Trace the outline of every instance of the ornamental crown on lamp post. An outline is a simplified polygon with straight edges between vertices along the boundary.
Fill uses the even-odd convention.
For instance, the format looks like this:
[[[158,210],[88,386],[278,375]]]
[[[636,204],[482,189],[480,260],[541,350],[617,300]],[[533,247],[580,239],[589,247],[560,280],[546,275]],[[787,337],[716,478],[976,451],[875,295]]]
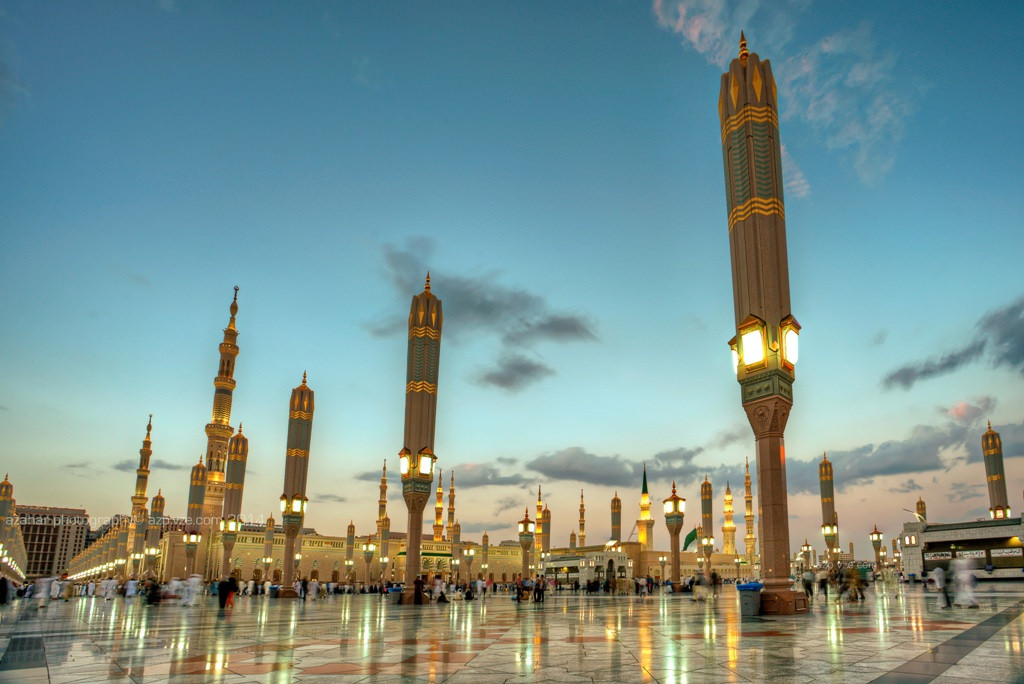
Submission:
[[[518,529],[520,536],[528,535],[533,536],[535,529],[535,523],[529,519],[529,510],[527,509],[523,520],[519,521],[518,525]]]
[[[871,539],[872,543],[876,545],[881,543],[883,538],[883,534],[877,528],[877,523],[874,526],[873,532],[869,534],[869,538]]]
[[[672,492],[670,496],[663,500],[664,508],[664,512],[666,516],[673,515],[677,515],[682,516],[685,511],[685,498],[679,497],[676,492],[676,484],[673,480],[672,487]]]

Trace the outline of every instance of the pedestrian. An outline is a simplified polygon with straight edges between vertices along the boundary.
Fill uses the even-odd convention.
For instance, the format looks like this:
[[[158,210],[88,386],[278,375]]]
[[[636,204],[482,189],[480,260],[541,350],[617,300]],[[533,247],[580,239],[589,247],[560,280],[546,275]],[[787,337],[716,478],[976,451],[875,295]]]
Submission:
[[[802,579],[803,586],[806,597],[810,600],[813,598],[813,585],[815,576],[812,570],[808,566],[803,574]]]
[[[10,590],[10,585],[8,580],[6,577],[0,576],[0,605],[4,605],[8,602],[8,598]]]
[[[945,570],[941,566],[937,566],[930,572],[930,577],[933,581],[937,591],[940,595],[939,600],[939,608],[947,609],[951,607],[951,603],[948,591],[948,585],[946,578]]]
[[[817,575],[816,575],[818,583],[818,595],[823,597],[827,602],[828,596],[828,587],[829,579],[828,572],[823,568],[818,571]]]
[[[95,592],[96,584],[94,580],[90,580],[87,586],[86,592],[86,596],[90,598],[94,597]]]
[[[974,566],[969,558],[959,557],[952,561],[951,566],[951,570],[956,583],[956,591],[953,603],[958,606],[970,608],[977,608],[980,606],[975,599],[973,588],[974,577],[972,571]]]
[[[240,587],[236,577],[232,575],[228,577],[228,594],[226,603],[226,607],[234,607],[234,598],[239,592]]]

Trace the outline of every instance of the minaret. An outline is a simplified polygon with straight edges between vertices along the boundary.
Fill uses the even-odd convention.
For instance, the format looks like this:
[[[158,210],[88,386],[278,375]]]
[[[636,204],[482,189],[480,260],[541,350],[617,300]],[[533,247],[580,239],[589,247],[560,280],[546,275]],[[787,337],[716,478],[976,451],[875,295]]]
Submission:
[[[701,521],[702,535],[713,536],[713,520],[712,505],[713,489],[707,475],[704,482],[701,485],[701,510],[702,514]]]
[[[489,561],[489,534],[485,531],[482,537],[481,551],[482,557],[481,564],[481,570],[484,574],[484,579],[486,579],[490,576]]]
[[[377,534],[379,540],[381,536],[383,529],[383,523],[384,519],[387,515],[386,506],[387,508],[387,495],[386,458],[382,470],[382,475],[379,490],[378,506],[377,529]],[[387,554],[382,554],[382,556]]]
[[[225,476],[225,494],[221,532],[223,551],[220,573],[226,579],[231,572],[230,559],[241,525],[240,517],[248,450],[248,441],[242,432],[242,426],[240,422],[237,432],[229,441],[228,459]]]
[[[238,311],[237,299],[239,287],[234,287],[234,298],[230,306],[230,319],[219,348],[220,359],[218,373],[214,380],[215,392],[211,422],[206,425],[207,443],[206,456],[207,484],[204,502],[204,527],[207,532],[213,529],[215,520],[219,520],[222,516],[225,491],[225,471],[228,452],[228,443],[234,431],[230,423],[232,396],[236,383],[233,377],[235,362],[239,349],[236,343],[238,334],[235,318]]]
[[[574,551],[577,547],[577,536],[575,531],[571,531],[570,535],[569,544],[569,548]]]
[[[354,559],[355,531],[354,521],[350,520],[347,530],[346,537],[346,563],[348,576],[346,581],[354,581],[355,576],[354,565]]]
[[[204,506],[204,501],[207,488],[207,470],[200,455],[198,463],[192,469],[190,475],[190,483],[185,528],[185,534],[200,533]],[[186,543],[186,570],[185,575],[189,576],[195,572],[196,544],[192,543]]]
[[[542,551],[547,554],[550,550],[551,540],[551,512],[546,504],[545,505],[542,518],[540,528],[543,534],[542,547]]]
[[[1003,460],[1001,440],[999,433],[993,430],[989,421],[987,430],[982,437],[982,449],[990,502],[990,517],[994,519],[1001,519],[1011,517],[1011,511],[1008,501]]]
[[[822,461],[819,465],[819,477],[821,504],[823,520],[822,528],[827,547],[829,559],[833,561],[834,549],[839,547],[838,524],[838,519],[835,509],[833,475],[833,465],[827,458],[827,453],[824,453]]]
[[[643,469],[642,490],[640,502],[640,515],[637,521],[638,539],[642,552],[653,550],[653,531],[654,521],[651,517],[651,506],[646,473],[646,466],[644,465]]]
[[[433,528],[433,541],[440,542],[444,540],[443,505],[443,485],[442,480],[443,472],[440,468],[438,471],[438,481],[436,491],[435,516],[435,520]]]
[[[922,497],[919,496],[919,499],[916,504],[916,515],[918,522],[927,522],[927,517],[926,504]]]
[[[724,524],[722,529],[723,537],[723,553],[730,555],[736,555],[736,549],[735,543],[736,527],[733,520],[734,509],[733,506],[733,498],[728,480],[725,492],[723,511],[724,519]]]
[[[150,515],[148,522],[146,545],[149,549],[157,549],[162,532],[164,519],[165,503],[165,499],[162,495],[162,490],[158,490],[158,493],[152,499]],[[147,552],[146,565],[147,576],[156,572],[154,565],[156,559],[155,554]]]
[[[583,490],[581,488],[581,493],[579,511],[579,533],[577,538],[579,547],[582,547],[586,545],[585,520],[585,511]]]
[[[543,529],[542,524],[543,520],[543,504],[540,485],[538,485],[538,496],[536,504],[536,516],[535,520],[536,528],[536,533],[534,539],[535,552],[534,556],[539,562],[540,555],[543,551]]]
[[[454,472],[453,469],[450,473],[450,479],[449,500],[447,514],[447,534],[449,541],[453,538],[455,519],[455,495]]]
[[[621,541],[621,501],[616,491],[611,502],[611,539],[617,542]]]
[[[752,501],[752,490],[748,459],[746,463],[745,478],[744,484],[745,488],[744,496],[745,506],[745,541],[747,561],[751,567],[755,564],[756,540],[754,528],[754,517]]]
[[[762,551],[760,561],[764,589],[761,594],[761,612],[767,614],[791,614],[808,611],[807,597],[793,590],[790,578],[790,546],[784,432],[792,406],[800,327],[791,312],[776,85],[770,64],[747,50],[746,38],[741,34],[739,55],[721,77],[718,105],[725,177],[735,325],[730,343],[741,393],[740,399],[756,440],[759,525]]]
[[[283,562],[283,578],[279,598],[296,598],[297,594],[293,588],[295,568],[295,553],[301,551],[301,541],[296,542],[304,521],[304,515],[308,501],[306,492],[312,425],[315,406],[314,392],[307,384],[307,377],[304,371],[301,385],[293,389],[289,401],[289,416],[286,449],[286,465],[281,503],[282,507],[282,519],[285,535]]]
[[[151,444],[152,414],[150,414],[142,447],[139,452],[140,458],[134,494],[131,498],[132,502],[132,537],[129,547],[134,555],[143,553],[148,532],[148,514],[146,508],[146,504],[148,500],[146,493],[149,474],[150,474],[149,465],[152,453]],[[139,574],[142,567],[136,566],[138,561],[133,561],[133,574]]]
[[[267,581],[272,579],[270,568],[272,561],[273,553],[273,546],[275,535],[275,521],[272,515],[268,517],[265,523],[263,551],[263,573],[261,580]]]
[[[403,496],[408,510],[406,557],[402,603],[412,603],[414,599],[414,580],[420,575],[423,511],[429,496],[436,458],[434,447],[440,347],[443,322],[442,302],[430,292],[430,277],[428,272],[423,292],[412,298],[409,319],[405,421],[403,444],[400,454],[400,471],[402,475]]]

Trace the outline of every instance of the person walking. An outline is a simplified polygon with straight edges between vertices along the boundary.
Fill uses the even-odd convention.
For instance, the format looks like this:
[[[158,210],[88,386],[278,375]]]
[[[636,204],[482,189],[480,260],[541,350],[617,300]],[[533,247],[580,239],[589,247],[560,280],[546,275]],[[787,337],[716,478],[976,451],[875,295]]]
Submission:
[[[815,576],[813,571],[809,567],[804,570],[802,578],[803,589],[808,600],[813,600],[813,587]]]
[[[948,584],[946,580],[946,574],[944,569],[940,566],[936,566],[930,573],[930,577],[933,581],[937,590],[940,594],[939,602],[940,602],[939,608],[947,609],[951,607],[951,603],[948,591]]]
[[[10,590],[10,583],[6,577],[0,576],[0,605],[5,605],[8,601]]]
[[[816,576],[818,583],[818,595],[823,597],[827,602],[828,596],[829,573],[823,568],[818,571]]]

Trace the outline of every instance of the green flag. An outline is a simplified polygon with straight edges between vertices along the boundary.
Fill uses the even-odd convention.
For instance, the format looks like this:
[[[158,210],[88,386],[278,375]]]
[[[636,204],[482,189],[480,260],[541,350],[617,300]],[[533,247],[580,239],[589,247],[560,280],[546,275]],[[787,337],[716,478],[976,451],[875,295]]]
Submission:
[[[686,535],[683,546],[683,550],[685,551],[689,545],[697,539],[698,533],[696,526]]]

